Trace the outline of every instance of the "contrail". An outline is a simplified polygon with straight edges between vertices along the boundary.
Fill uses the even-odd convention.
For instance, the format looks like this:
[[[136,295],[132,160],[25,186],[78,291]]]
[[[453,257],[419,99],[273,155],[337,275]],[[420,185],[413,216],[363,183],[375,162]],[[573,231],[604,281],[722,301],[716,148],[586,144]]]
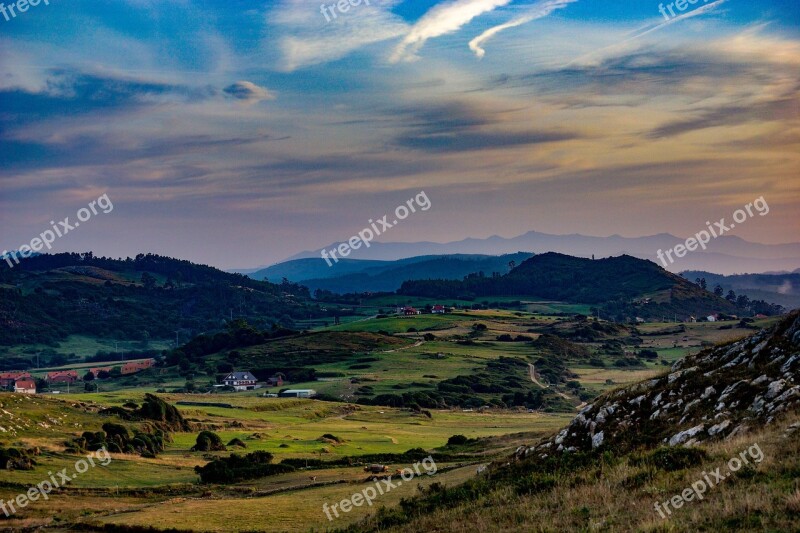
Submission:
[[[476,55],[479,60],[485,55],[485,50],[483,46],[486,42],[500,32],[504,30],[525,24],[532,21],[546,16],[558,9],[565,7],[569,4],[578,0],[548,0],[535,5],[529,12],[506,23],[492,27],[470,41],[469,47]]]

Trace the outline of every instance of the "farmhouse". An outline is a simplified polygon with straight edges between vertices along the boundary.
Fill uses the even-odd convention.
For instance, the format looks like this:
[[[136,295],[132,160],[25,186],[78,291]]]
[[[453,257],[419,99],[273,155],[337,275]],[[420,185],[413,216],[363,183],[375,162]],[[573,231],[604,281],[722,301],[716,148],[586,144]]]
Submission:
[[[315,390],[311,389],[290,389],[281,392],[277,395],[280,397],[312,398],[317,394]]]
[[[14,385],[14,392],[18,393],[31,394],[36,394],[37,391],[35,381],[30,378],[23,378],[16,381]]]
[[[152,359],[148,359],[140,361],[134,361],[126,363],[122,366],[121,371],[122,375],[133,374],[152,367],[156,362]]]
[[[442,305],[438,305],[438,304],[433,306],[432,310],[432,314],[445,314],[446,312],[446,308]]]
[[[237,391],[252,390],[256,388],[257,380],[255,376],[249,372],[232,372],[222,379],[224,385],[232,387]]]
[[[418,310],[413,307],[410,306],[408,307],[403,308],[403,312],[405,316],[421,315],[421,311]]]
[[[67,370],[63,371],[59,371],[49,372],[46,377],[46,380],[50,383],[73,383],[79,380],[78,375],[76,370]]]

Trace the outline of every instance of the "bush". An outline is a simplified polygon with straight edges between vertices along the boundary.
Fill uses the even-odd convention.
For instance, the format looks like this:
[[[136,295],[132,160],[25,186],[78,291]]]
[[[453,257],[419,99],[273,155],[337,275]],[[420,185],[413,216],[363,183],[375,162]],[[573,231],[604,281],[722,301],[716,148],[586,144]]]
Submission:
[[[199,474],[202,483],[219,483],[223,484],[232,483],[295,471],[294,467],[287,464],[271,464],[273,457],[269,452],[257,451],[243,456],[232,453],[230,457],[217,459],[201,467],[195,467],[195,472]]]
[[[218,435],[210,431],[202,431],[197,435],[196,444],[190,449],[193,451],[225,451],[227,449]]]
[[[466,436],[458,434],[460,435],[454,435],[449,438],[447,442],[448,446],[458,445],[462,445],[466,444],[469,440]]]

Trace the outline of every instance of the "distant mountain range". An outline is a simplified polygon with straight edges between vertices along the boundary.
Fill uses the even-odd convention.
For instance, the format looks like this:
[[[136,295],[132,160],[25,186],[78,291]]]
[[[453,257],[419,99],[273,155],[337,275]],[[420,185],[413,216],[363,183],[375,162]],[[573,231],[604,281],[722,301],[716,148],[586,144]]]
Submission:
[[[533,255],[529,253],[519,253],[497,256],[457,254],[448,256],[439,255],[414,257],[392,261],[368,260],[341,260],[330,268],[325,261],[318,258],[297,259],[278,264],[249,274],[254,279],[280,283],[283,278],[308,287],[312,292],[318,289],[339,293],[368,292],[389,292],[397,290],[406,280],[436,279],[459,280],[473,273],[483,272],[489,276],[495,273],[504,274]]]
[[[424,242],[408,243],[372,243],[370,248],[362,247],[351,254],[350,259],[388,261],[425,256],[438,256],[458,254],[479,255],[498,255],[515,253],[521,251],[539,254],[551,251],[581,257],[608,257],[626,254],[638,258],[657,262],[656,252],[673,248],[676,244],[683,243],[684,239],[666,233],[641,237],[624,237],[617,235],[606,237],[585,236],[580,234],[554,235],[532,231],[513,238],[494,236],[484,239],[471,238],[447,243]],[[778,244],[761,244],[749,242],[735,236],[722,236],[710,242],[706,251],[694,251],[664,268],[673,272],[699,270],[729,275],[739,273],[777,271],[793,271],[800,266],[800,243]],[[313,258],[326,268],[327,264],[320,258],[319,251],[306,251],[289,258],[287,261]],[[340,262],[329,269],[344,271],[344,262]],[[331,243],[326,249],[336,248],[339,243]]]

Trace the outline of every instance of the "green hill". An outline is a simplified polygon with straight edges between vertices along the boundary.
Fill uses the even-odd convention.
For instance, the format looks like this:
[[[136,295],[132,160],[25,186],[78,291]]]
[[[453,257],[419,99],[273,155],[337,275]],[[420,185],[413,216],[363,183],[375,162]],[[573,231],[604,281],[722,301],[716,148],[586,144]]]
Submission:
[[[279,323],[290,326],[293,319],[325,316],[317,305],[311,303],[306,287],[286,282],[280,285],[254,280],[238,274],[229,274],[211,267],[151,254],[120,260],[84,254],[67,253],[32,257],[11,268],[0,262],[0,345],[35,344],[53,345],[73,334],[145,342],[149,339],[174,338],[176,330],[184,330],[183,337],[220,329],[230,317],[247,319],[257,324]]]
[[[685,319],[690,316],[704,316],[715,312],[734,313],[736,309],[733,304],[698,287],[687,280],[665,270],[654,263],[625,255],[597,260],[580,258],[554,253],[547,253],[530,258],[507,274],[488,277],[473,273],[462,280],[422,280],[405,282],[397,293],[404,295],[452,299],[503,296],[535,295],[546,299],[603,306],[614,317],[626,318],[638,316],[643,318],[677,314]]]

